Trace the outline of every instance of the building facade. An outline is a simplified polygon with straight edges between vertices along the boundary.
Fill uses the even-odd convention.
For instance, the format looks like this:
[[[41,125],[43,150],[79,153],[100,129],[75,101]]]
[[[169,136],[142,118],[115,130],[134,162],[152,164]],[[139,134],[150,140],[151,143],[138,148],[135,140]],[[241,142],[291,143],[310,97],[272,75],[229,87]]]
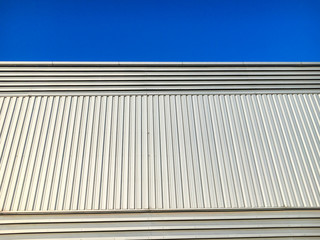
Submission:
[[[189,238],[216,239],[320,239],[320,63],[183,63],[67,62],[1,62],[0,70],[0,239],[160,239],[184,239]]]

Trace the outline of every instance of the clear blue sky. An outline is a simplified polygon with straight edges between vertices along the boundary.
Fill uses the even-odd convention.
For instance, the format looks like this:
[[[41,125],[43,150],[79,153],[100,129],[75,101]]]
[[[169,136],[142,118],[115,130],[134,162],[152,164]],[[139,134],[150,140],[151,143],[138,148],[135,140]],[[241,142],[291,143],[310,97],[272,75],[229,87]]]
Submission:
[[[0,0],[0,61],[320,61],[320,0],[258,0],[254,1],[202,0],[140,1],[134,0]]]

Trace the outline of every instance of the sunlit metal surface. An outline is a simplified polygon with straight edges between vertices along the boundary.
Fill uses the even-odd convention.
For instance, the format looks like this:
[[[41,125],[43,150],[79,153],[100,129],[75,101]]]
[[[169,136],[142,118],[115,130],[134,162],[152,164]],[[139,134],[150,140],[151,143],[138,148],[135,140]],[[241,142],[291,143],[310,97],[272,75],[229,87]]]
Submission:
[[[229,91],[295,91],[303,89],[307,91],[317,91],[320,87],[320,63],[314,63],[160,63],[120,63],[116,62],[106,63],[92,63],[80,62],[68,63],[60,62],[20,63],[0,62],[0,95],[16,93],[21,94],[39,94],[46,95],[56,93],[77,93],[81,95],[94,94],[122,92],[129,94],[133,92],[141,92],[149,93],[169,91],[186,91],[194,95],[194,91],[218,91],[222,92]]]
[[[95,239],[193,239],[197,238],[224,239],[296,239],[319,239],[320,235],[320,214],[319,210],[306,211],[273,211],[219,212],[177,212],[155,213],[120,213],[116,214],[104,213],[95,214],[91,213],[79,214],[52,214],[12,215],[0,216],[0,238],[5,239],[87,239],[91,240]]]
[[[298,207],[320,207],[320,94],[191,95],[185,95],[99,96],[58,96],[4,97],[0,98],[0,207],[2,211],[65,210],[159,209],[233,208]]]
[[[195,239],[312,239],[320,239],[320,63],[165,63],[85,62],[0,62],[0,239]]]

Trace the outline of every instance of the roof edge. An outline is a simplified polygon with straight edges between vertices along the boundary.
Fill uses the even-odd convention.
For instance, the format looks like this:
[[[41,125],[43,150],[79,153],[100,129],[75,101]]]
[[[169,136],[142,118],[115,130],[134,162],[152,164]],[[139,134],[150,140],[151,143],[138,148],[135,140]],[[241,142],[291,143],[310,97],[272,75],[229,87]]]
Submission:
[[[88,66],[90,67],[95,66],[99,67],[108,66],[181,66],[179,67],[186,66],[240,66],[244,67],[249,66],[320,66],[320,62],[97,62],[93,61],[88,62],[84,61],[71,61],[69,62],[61,61],[5,61],[0,61],[0,67],[9,66],[40,66],[38,67],[44,66],[48,67],[61,66]]]

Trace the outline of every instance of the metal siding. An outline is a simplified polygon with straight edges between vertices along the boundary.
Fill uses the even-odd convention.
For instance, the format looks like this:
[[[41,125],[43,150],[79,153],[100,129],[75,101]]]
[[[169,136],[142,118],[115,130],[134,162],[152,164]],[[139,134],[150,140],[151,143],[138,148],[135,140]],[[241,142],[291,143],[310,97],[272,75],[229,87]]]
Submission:
[[[218,239],[320,239],[320,63],[204,63],[46,62],[0,62],[0,239],[160,239]]]
[[[56,93],[61,94],[79,92],[79,94],[98,93],[102,91],[111,92],[127,91],[125,92],[144,91],[153,92],[160,91],[186,91],[190,92],[197,91],[245,91],[252,90],[259,91],[263,90],[272,91],[279,90],[286,91],[299,90],[303,89],[311,91],[319,91],[320,85],[320,63],[222,63],[65,63],[61,62],[45,63],[10,63],[2,62],[0,65],[0,94],[3,95],[15,93],[16,95],[28,93],[38,94],[41,93],[45,95]]]
[[[284,210],[280,211],[232,211],[216,212],[212,211],[204,212],[167,212],[149,213],[145,212],[135,213],[86,213],[78,214],[74,213],[64,214],[60,213],[56,214],[22,214],[0,215],[0,239],[95,239],[140,239],[144,238],[151,239],[192,239],[196,238],[225,239],[312,239],[316,239],[320,237],[320,217],[319,210],[302,210],[295,211]]]
[[[224,208],[320,207],[320,94],[294,94],[206,95],[182,95],[102,96],[56,96],[0,97],[0,210],[5,211],[94,210],[133,209],[177,209]]]

